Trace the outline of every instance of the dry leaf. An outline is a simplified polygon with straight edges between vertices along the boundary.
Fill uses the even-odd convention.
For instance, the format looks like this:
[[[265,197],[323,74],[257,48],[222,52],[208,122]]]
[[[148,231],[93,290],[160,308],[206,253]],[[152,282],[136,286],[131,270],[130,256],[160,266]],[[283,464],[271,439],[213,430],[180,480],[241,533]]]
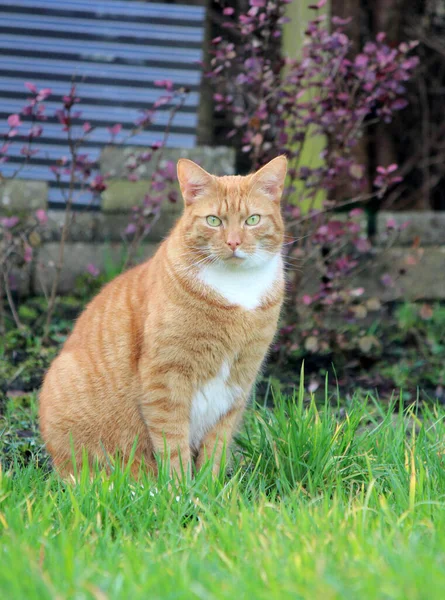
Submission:
[[[318,338],[315,336],[311,336],[307,337],[304,343],[304,346],[306,350],[310,352],[315,353],[319,348]]]
[[[36,247],[40,246],[41,242],[41,237],[38,232],[34,231],[32,232],[31,232],[28,238],[29,243],[32,247]]]
[[[373,298],[369,298],[366,302],[366,306],[369,311],[376,311],[380,310],[381,306],[381,303],[379,299],[375,297],[371,297]]]
[[[434,313],[433,309],[431,305],[427,303],[423,303],[419,311],[420,317],[424,320],[428,320],[432,318]]]
[[[358,344],[360,349],[364,354],[368,354],[374,346],[376,347],[380,344],[375,336],[362,336],[364,337],[360,338]]]
[[[362,304],[351,307],[353,311],[356,318],[361,319],[365,318],[366,317],[368,312],[366,307]]]

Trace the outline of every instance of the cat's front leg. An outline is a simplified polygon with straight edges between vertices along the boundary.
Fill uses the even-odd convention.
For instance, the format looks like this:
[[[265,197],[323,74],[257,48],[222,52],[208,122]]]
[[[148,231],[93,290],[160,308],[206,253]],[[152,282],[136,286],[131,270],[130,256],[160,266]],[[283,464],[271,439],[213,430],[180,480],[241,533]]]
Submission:
[[[170,461],[170,471],[180,476],[184,473],[191,472],[191,454],[189,438],[190,422],[190,401],[187,392],[189,387],[186,381],[182,382],[175,382],[174,386],[165,382],[151,379],[150,383],[143,386],[143,396],[140,402],[140,411],[148,430],[154,452],[162,457],[168,456]]]
[[[241,420],[252,388],[271,340],[272,335],[256,338],[244,351],[240,352],[231,369],[229,385],[234,386],[240,392],[229,412],[224,415],[206,435],[201,444],[196,461],[196,466],[198,470],[208,458],[213,457],[213,470],[215,474],[219,473],[222,455],[224,450],[228,451],[229,446]]]
[[[240,398],[226,415],[221,418],[205,436],[201,444],[196,460],[196,468],[199,470],[208,459],[212,458],[212,471],[214,475],[219,475],[223,455],[227,456],[228,450],[234,434],[241,419],[245,408],[245,400]]]

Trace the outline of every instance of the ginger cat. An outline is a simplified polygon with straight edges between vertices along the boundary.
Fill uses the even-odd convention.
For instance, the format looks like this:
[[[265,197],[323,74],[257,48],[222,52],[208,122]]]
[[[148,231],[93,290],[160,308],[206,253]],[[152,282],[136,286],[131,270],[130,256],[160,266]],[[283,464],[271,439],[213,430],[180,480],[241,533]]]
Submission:
[[[64,476],[73,472],[72,455],[80,466],[84,448],[90,458],[106,464],[106,455],[120,454],[125,463],[137,437],[137,445],[132,470],[136,475],[141,467],[156,471],[155,453],[169,452],[172,470],[179,473],[194,461],[198,469],[207,457],[214,455],[214,470],[218,471],[223,449],[230,441],[246,406],[252,386],[275,333],[284,293],[284,276],[281,256],[284,230],[280,209],[280,200],[286,174],[287,160],[281,155],[252,175],[217,177],[209,174],[190,160],[182,159],[178,161],[178,177],[185,205],[183,214],[170,234],[151,259],[121,275],[104,287],[85,309],[60,353],[46,374],[40,396],[40,424],[43,437],[56,469]]]

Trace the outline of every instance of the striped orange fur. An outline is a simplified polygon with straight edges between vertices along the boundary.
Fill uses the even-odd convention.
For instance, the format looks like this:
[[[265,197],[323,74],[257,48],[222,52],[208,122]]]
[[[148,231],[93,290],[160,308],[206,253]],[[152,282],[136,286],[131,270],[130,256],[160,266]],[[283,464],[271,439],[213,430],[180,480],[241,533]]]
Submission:
[[[104,287],[86,308],[45,377],[40,397],[40,424],[43,437],[54,464],[63,476],[72,472],[72,448],[78,464],[85,449],[90,459],[105,463],[106,454],[119,452],[125,462],[137,438],[136,454],[132,469],[135,474],[143,463],[145,469],[156,470],[154,454],[169,451],[173,470],[180,471],[180,458],[184,466],[194,461],[198,469],[207,456],[214,454],[214,469],[218,469],[224,444],[229,443],[240,421],[256,377],[275,333],[284,293],[284,279],[281,255],[284,231],[279,205],[288,161],[279,156],[253,175],[217,177],[209,174],[188,159],[178,161],[178,177],[185,205],[184,212],[171,233],[151,259],[121,275]]]

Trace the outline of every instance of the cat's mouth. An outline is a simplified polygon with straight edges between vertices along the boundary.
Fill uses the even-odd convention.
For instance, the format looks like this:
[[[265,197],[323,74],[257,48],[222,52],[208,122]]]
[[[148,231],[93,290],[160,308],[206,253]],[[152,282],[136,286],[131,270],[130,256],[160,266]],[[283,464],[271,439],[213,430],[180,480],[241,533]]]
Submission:
[[[234,262],[239,262],[246,259],[247,255],[242,251],[237,249],[224,260]]]

